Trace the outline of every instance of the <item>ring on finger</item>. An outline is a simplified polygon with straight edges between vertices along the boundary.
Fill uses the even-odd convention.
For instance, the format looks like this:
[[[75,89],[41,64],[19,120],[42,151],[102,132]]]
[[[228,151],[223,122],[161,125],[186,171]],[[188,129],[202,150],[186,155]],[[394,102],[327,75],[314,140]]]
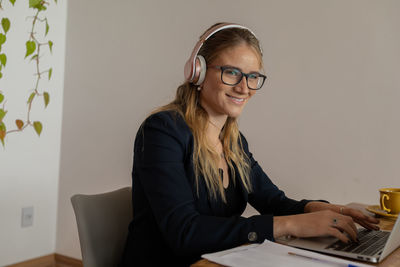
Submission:
[[[341,207],[340,210],[340,214],[344,215],[343,209],[344,211],[344,207]]]

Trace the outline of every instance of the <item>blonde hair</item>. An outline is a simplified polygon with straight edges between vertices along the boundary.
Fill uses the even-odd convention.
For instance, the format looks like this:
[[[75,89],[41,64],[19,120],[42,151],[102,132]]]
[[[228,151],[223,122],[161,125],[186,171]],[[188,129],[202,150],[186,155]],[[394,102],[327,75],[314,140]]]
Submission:
[[[206,131],[208,124],[208,115],[199,102],[199,92],[194,84],[186,82],[178,86],[175,99],[170,103],[157,109],[154,113],[161,111],[172,110],[178,112],[184,119],[191,130],[194,137],[194,142],[193,161],[196,181],[197,193],[198,193],[199,180],[202,175],[206,186],[211,198],[215,199],[219,196],[226,203],[226,198],[224,189],[218,166],[220,156],[215,149],[207,140]],[[222,130],[219,137],[222,143],[224,156],[230,170],[232,177],[235,177],[235,170],[234,165],[236,165],[239,176],[247,192],[252,192],[250,177],[250,164],[248,156],[244,151],[236,118],[228,117]],[[218,32],[209,38],[203,45],[199,53],[205,58],[206,62],[211,62],[217,58],[219,53],[223,50],[237,46],[244,43],[254,48],[258,55],[260,60],[260,65],[262,65],[262,53],[257,38],[249,31],[245,29],[233,28],[229,28]]]

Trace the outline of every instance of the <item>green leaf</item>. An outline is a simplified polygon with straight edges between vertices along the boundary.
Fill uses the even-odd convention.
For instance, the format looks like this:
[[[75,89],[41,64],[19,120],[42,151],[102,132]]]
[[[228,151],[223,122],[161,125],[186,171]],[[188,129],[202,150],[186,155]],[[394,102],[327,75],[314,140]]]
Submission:
[[[9,0],[12,5],[14,6],[14,4],[16,0]]]
[[[52,73],[52,68],[50,68],[48,72],[48,78],[50,81]]]
[[[4,139],[6,135],[6,128],[3,122],[0,122],[0,140],[4,148],[5,144],[4,143]]]
[[[8,18],[3,18],[1,21],[2,26],[5,33],[5,35],[8,31],[10,27],[10,22]]]
[[[33,124],[35,130],[38,135],[39,137],[40,135],[42,130],[42,126],[41,122],[37,121],[36,120]]]
[[[47,36],[49,29],[49,25],[47,19],[46,20],[46,25],[45,36]]]
[[[52,41],[48,41],[49,48],[51,53],[52,53],[53,42]]]
[[[30,97],[29,98],[27,103],[30,104],[33,100],[36,94],[35,93],[31,93]]]
[[[0,71],[0,79],[1,79],[3,75],[2,74]]]
[[[4,99],[4,95],[0,93],[0,102],[1,104]]]
[[[0,122],[0,130],[5,131],[6,131],[6,127],[4,123],[2,122]]]
[[[48,92],[44,92],[43,96],[44,98],[45,108],[48,106],[49,102],[50,99],[49,94]]]
[[[27,41],[26,44],[26,53],[25,58],[33,53],[36,49],[36,43],[33,41]]]
[[[5,111],[2,109],[0,109],[0,122],[2,120],[7,113],[7,111]]]
[[[31,61],[36,59],[38,56],[36,53],[35,55],[31,57]]]
[[[3,134],[3,131],[0,131],[0,140],[3,146],[4,147],[5,147],[4,138],[6,134],[5,135],[5,131]]]
[[[41,2],[43,0],[29,0],[29,6],[30,8],[34,8],[38,6]]]
[[[4,42],[5,44],[6,38],[6,36],[4,34],[0,33],[0,44],[1,46]]]
[[[35,7],[40,11],[46,10],[48,8],[42,4],[39,5]]]
[[[0,62],[4,67],[6,64],[7,60],[7,56],[4,54],[0,54]]]
[[[24,125],[24,122],[21,120],[17,119],[15,122],[18,129],[21,130]]]

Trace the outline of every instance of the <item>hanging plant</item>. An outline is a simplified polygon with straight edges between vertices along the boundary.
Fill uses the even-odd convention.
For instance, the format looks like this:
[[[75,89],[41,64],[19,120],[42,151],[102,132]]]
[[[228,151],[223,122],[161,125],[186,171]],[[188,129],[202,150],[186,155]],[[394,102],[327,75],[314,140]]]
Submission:
[[[5,144],[5,138],[8,134],[22,131],[28,127],[32,127],[40,137],[43,127],[42,123],[38,120],[32,120],[31,113],[32,105],[38,101],[41,97],[45,109],[47,107],[50,101],[50,94],[40,85],[43,78],[51,79],[53,69],[51,67],[43,70],[41,63],[42,54],[43,50],[48,50],[51,54],[54,43],[50,40],[46,40],[46,37],[50,29],[50,27],[45,12],[50,4],[49,2],[42,0],[29,0],[29,8],[34,9],[34,15],[31,17],[32,21],[32,25],[30,30],[28,39],[25,44],[26,49],[24,58],[36,66],[34,86],[27,99],[27,114],[25,119],[20,118],[16,119],[14,129],[8,130],[3,120],[7,113],[4,92],[2,92],[0,87],[0,110],[0,140],[4,147]],[[2,46],[6,41],[6,35],[10,28],[10,22],[8,18],[2,18],[1,21],[2,29],[3,33],[0,33],[0,80],[3,76],[2,71],[6,65],[7,61],[7,57],[5,53],[2,53]],[[8,0],[13,6],[16,0]],[[2,0],[0,0],[0,9],[2,9]],[[57,4],[57,0],[53,1]]]

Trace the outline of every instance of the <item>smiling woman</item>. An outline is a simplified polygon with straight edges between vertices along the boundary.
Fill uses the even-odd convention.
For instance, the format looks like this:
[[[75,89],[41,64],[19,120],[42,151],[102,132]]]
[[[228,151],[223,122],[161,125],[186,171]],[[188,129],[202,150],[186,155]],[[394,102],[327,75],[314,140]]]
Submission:
[[[133,220],[129,228],[129,233],[121,266],[187,266],[199,259],[202,254],[226,249],[252,242],[259,242],[285,235],[308,236],[333,235],[344,241],[350,240],[343,232],[356,239],[354,220],[367,227],[372,229],[376,220],[352,209],[319,201],[302,200],[298,201],[289,198],[275,186],[250,153],[246,139],[239,131],[237,119],[250,98],[263,86],[266,77],[263,73],[262,52],[259,42],[252,31],[238,24],[220,23],[211,27],[202,35],[185,67],[186,81],[178,87],[175,100],[169,104],[158,109],[143,122],[137,134],[134,147],[134,159],[132,175],[133,189]],[[260,214],[248,218],[240,217],[247,204],[251,204]]]
[[[203,84],[200,88],[200,104],[207,112],[209,116],[209,120],[218,125],[222,128],[228,116],[234,118],[239,116],[248,100],[255,94],[255,90],[249,88],[248,84],[250,75],[250,84],[254,84],[255,76],[262,77],[258,72],[261,66],[259,58],[255,50],[250,46],[246,44],[242,44],[225,50],[211,63],[216,67],[209,67]],[[242,70],[252,74],[243,74]]]

